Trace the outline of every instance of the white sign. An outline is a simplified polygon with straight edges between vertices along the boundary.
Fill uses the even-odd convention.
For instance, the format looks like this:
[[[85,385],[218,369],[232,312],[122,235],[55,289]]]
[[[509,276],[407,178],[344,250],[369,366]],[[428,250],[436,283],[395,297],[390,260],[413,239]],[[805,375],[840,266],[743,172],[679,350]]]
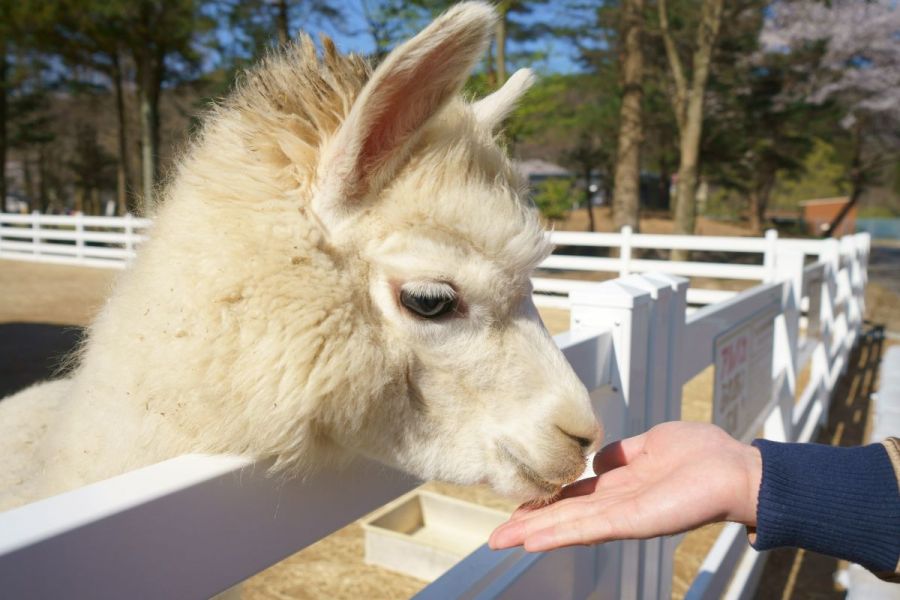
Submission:
[[[773,399],[773,383],[772,372],[774,337],[773,319],[777,314],[777,309],[769,309],[745,321],[730,331],[719,336],[715,343],[715,382],[713,408],[713,422],[739,440],[746,441],[754,436]]]

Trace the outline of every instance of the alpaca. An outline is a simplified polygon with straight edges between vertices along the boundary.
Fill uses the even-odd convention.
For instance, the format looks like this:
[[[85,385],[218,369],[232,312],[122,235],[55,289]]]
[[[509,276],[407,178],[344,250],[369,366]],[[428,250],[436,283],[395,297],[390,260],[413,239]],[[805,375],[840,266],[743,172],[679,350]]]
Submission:
[[[392,53],[374,71],[360,57],[340,55],[326,38],[321,55],[307,37],[246,73],[232,94],[208,114],[202,132],[183,156],[156,212],[154,230],[93,324],[70,377],[38,385],[0,402],[0,510],[189,452],[234,453],[273,460],[273,472],[296,476],[360,453],[425,478],[468,484],[486,482],[502,494],[523,499],[548,498],[583,472],[586,455],[597,447],[601,431],[585,390],[543,326],[531,299],[530,272],[550,251],[538,218],[524,196],[524,185],[496,141],[496,130],[533,78],[521,70],[498,92],[472,104],[460,97],[461,86],[485,49],[496,19],[490,6],[476,2],[457,5]]]

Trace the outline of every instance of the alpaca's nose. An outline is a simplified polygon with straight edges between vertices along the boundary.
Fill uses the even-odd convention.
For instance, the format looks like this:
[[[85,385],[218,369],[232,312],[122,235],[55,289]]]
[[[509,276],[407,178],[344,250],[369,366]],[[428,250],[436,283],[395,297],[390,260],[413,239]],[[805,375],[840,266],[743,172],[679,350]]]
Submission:
[[[587,431],[582,428],[577,429],[571,428],[567,429],[558,425],[556,427],[563,435],[572,440],[586,453],[593,451],[598,447],[602,434],[602,430],[599,424],[595,422],[593,427]]]
[[[562,429],[562,428],[557,427],[563,434],[577,443],[582,449],[586,449],[592,444],[592,440],[590,438],[581,436],[568,431]]]

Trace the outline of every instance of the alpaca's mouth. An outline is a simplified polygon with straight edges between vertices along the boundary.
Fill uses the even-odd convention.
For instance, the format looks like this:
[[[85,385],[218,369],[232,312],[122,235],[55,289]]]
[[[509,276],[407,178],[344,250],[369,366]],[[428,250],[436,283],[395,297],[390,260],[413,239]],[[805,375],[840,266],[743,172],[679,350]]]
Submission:
[[[496,445],[499,454],[501,458],[509,462],[514,466],[521,477],[541,490],[551,496],[555,495],[560,490],[561,486],[550,482],[541,476],[530,466],[518,457],[503,443],[498,441]]]

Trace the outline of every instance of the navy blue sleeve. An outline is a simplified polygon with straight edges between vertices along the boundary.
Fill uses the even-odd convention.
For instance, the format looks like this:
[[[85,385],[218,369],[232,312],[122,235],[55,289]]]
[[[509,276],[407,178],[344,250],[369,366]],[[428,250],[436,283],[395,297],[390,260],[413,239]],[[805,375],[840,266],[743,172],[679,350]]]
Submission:
[[[765,550],[785,546],[798,547],[855,562],[876,573],[890,573],[896,571],[900,555],[900,488],[886,449],[881,443],[852,448],[833,447],[825,445],[781,443],[758,439],[752,443],[762,454],[762,477],[758,499],[755,550]]]

